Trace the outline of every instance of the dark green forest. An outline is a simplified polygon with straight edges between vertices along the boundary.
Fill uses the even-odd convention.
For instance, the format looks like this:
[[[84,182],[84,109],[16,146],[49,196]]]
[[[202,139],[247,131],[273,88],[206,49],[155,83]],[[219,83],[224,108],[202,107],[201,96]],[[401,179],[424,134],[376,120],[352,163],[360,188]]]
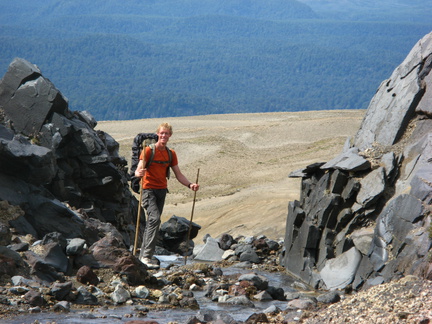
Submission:
[[[181,1],[168,0],[152,1],[62,1],[46,0],[41,4],[28,0],[18,2],[4,1],[0,4],[0,74],[4,74],[14,57],[21,57],[37,65],[69,101],[70,110],[88,110],[98,120],[117,120],[210,114],[341,109],[365,109],[382,80],[389,77],[419,39],[432,30],[432,22],[421,20],[413,23],[411,19],[392,21],[326,19],[306,5],[293,0],[250,1],[240,0],[223,1],[209,0],[203,4],[197,0]]]

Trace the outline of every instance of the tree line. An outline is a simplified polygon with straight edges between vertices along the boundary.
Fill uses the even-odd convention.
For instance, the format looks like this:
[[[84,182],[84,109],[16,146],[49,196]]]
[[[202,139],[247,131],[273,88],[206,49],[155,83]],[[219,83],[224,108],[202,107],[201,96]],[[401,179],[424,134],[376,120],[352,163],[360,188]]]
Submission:
[[[134,119],[138,118],[228,113],[345,109],[365,109],[380,84],[402,61],[417,41],[430,31],[430,25],[424,23],[327,21],[322,19],[267,20],[223,15],[208,15],[196,17],[170,17],[114,14],[108,15],[80,15],[55,16],[20,26],[0,25],[0,68],[5,71],[14,57],[21,57],[39,66],[44,73],[68,99],[71,110],[87,110],[99,120]]]

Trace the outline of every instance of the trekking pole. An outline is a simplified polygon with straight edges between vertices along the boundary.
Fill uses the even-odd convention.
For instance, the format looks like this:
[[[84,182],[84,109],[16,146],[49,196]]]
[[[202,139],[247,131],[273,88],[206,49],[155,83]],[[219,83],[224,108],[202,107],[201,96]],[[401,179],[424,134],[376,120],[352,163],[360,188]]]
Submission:
[[[134,256],[136,253],[138,242],[139,230],[141,213],[142,197],[142,191],[143,191],[142,187],[142,183],[143,179],[141,178],[140,182],[139,201],[137,218],[136,225],[135,239],[134,243],[133,254]],[[146,167],[145,152],[147,144],[146,140],[144,140],[143,151],[144,151],[143,158],[143,165],[144,169]]]
[[[138,212],[137,216],[136,227],[135,238],[133,251],[133,255],[137,254],[136,253],[138,241],[139,231],[140,222],[142,198],[142,180],[140,180],[140,184],[139,201]]]
[[[194,195],[192,207],[190,222],[188,231],[187,242],[187,248],[185,258],[185,266],[187,262],[187,255],[189,251],[189,244],[190,236],[192,225],[194,210],[196,198],[196,191],[194,191]],[[200,169],[198,167],[196,181],[195,183],[198,184],[199,174]]]

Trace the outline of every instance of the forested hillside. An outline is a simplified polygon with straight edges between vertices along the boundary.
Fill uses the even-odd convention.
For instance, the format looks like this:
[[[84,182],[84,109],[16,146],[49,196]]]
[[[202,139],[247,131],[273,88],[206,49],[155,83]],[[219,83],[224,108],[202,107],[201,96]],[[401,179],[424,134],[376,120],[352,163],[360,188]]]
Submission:
[[[155,1],[83,1],[47,0],[42,3],[24,0],[18,2],[4,1],[0,3],[0,73],[3,74],[14,57],[21,57],[39,66],[68,99],[72,110],[88,110],[99,120],[107,120],[222,113],[258,112],[365,108],[382,80],[388,77],[417,41],[432,29],[432,22],[394,21],[358,21],[325,19],[306,5],[294,0],[273,0],[264,2],[259,0]]]
[[[318,16],[322,17],[349,20],[356,20],[369,21],[373,20],[378,21],[392,21],[390,22],[400,21],[423,22],[428,23],[431,19],[432,1],[416,0],[329,0],[299,0],[310,6]]]

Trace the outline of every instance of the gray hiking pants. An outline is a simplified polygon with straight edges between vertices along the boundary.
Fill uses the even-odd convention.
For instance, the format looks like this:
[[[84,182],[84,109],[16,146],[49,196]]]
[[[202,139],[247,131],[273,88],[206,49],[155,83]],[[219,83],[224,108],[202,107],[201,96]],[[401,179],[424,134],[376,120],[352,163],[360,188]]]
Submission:
[[[156,244],[158,239],[158,235],[159,229],[161,222],[161,217],[164,205],[167,192],[167,189],[143,189],[142,196],[142,206],[146,211],[147,216],[147,220],[143,238],[142,243],[140,254],[140,258],[152,258],[155,251]]]

